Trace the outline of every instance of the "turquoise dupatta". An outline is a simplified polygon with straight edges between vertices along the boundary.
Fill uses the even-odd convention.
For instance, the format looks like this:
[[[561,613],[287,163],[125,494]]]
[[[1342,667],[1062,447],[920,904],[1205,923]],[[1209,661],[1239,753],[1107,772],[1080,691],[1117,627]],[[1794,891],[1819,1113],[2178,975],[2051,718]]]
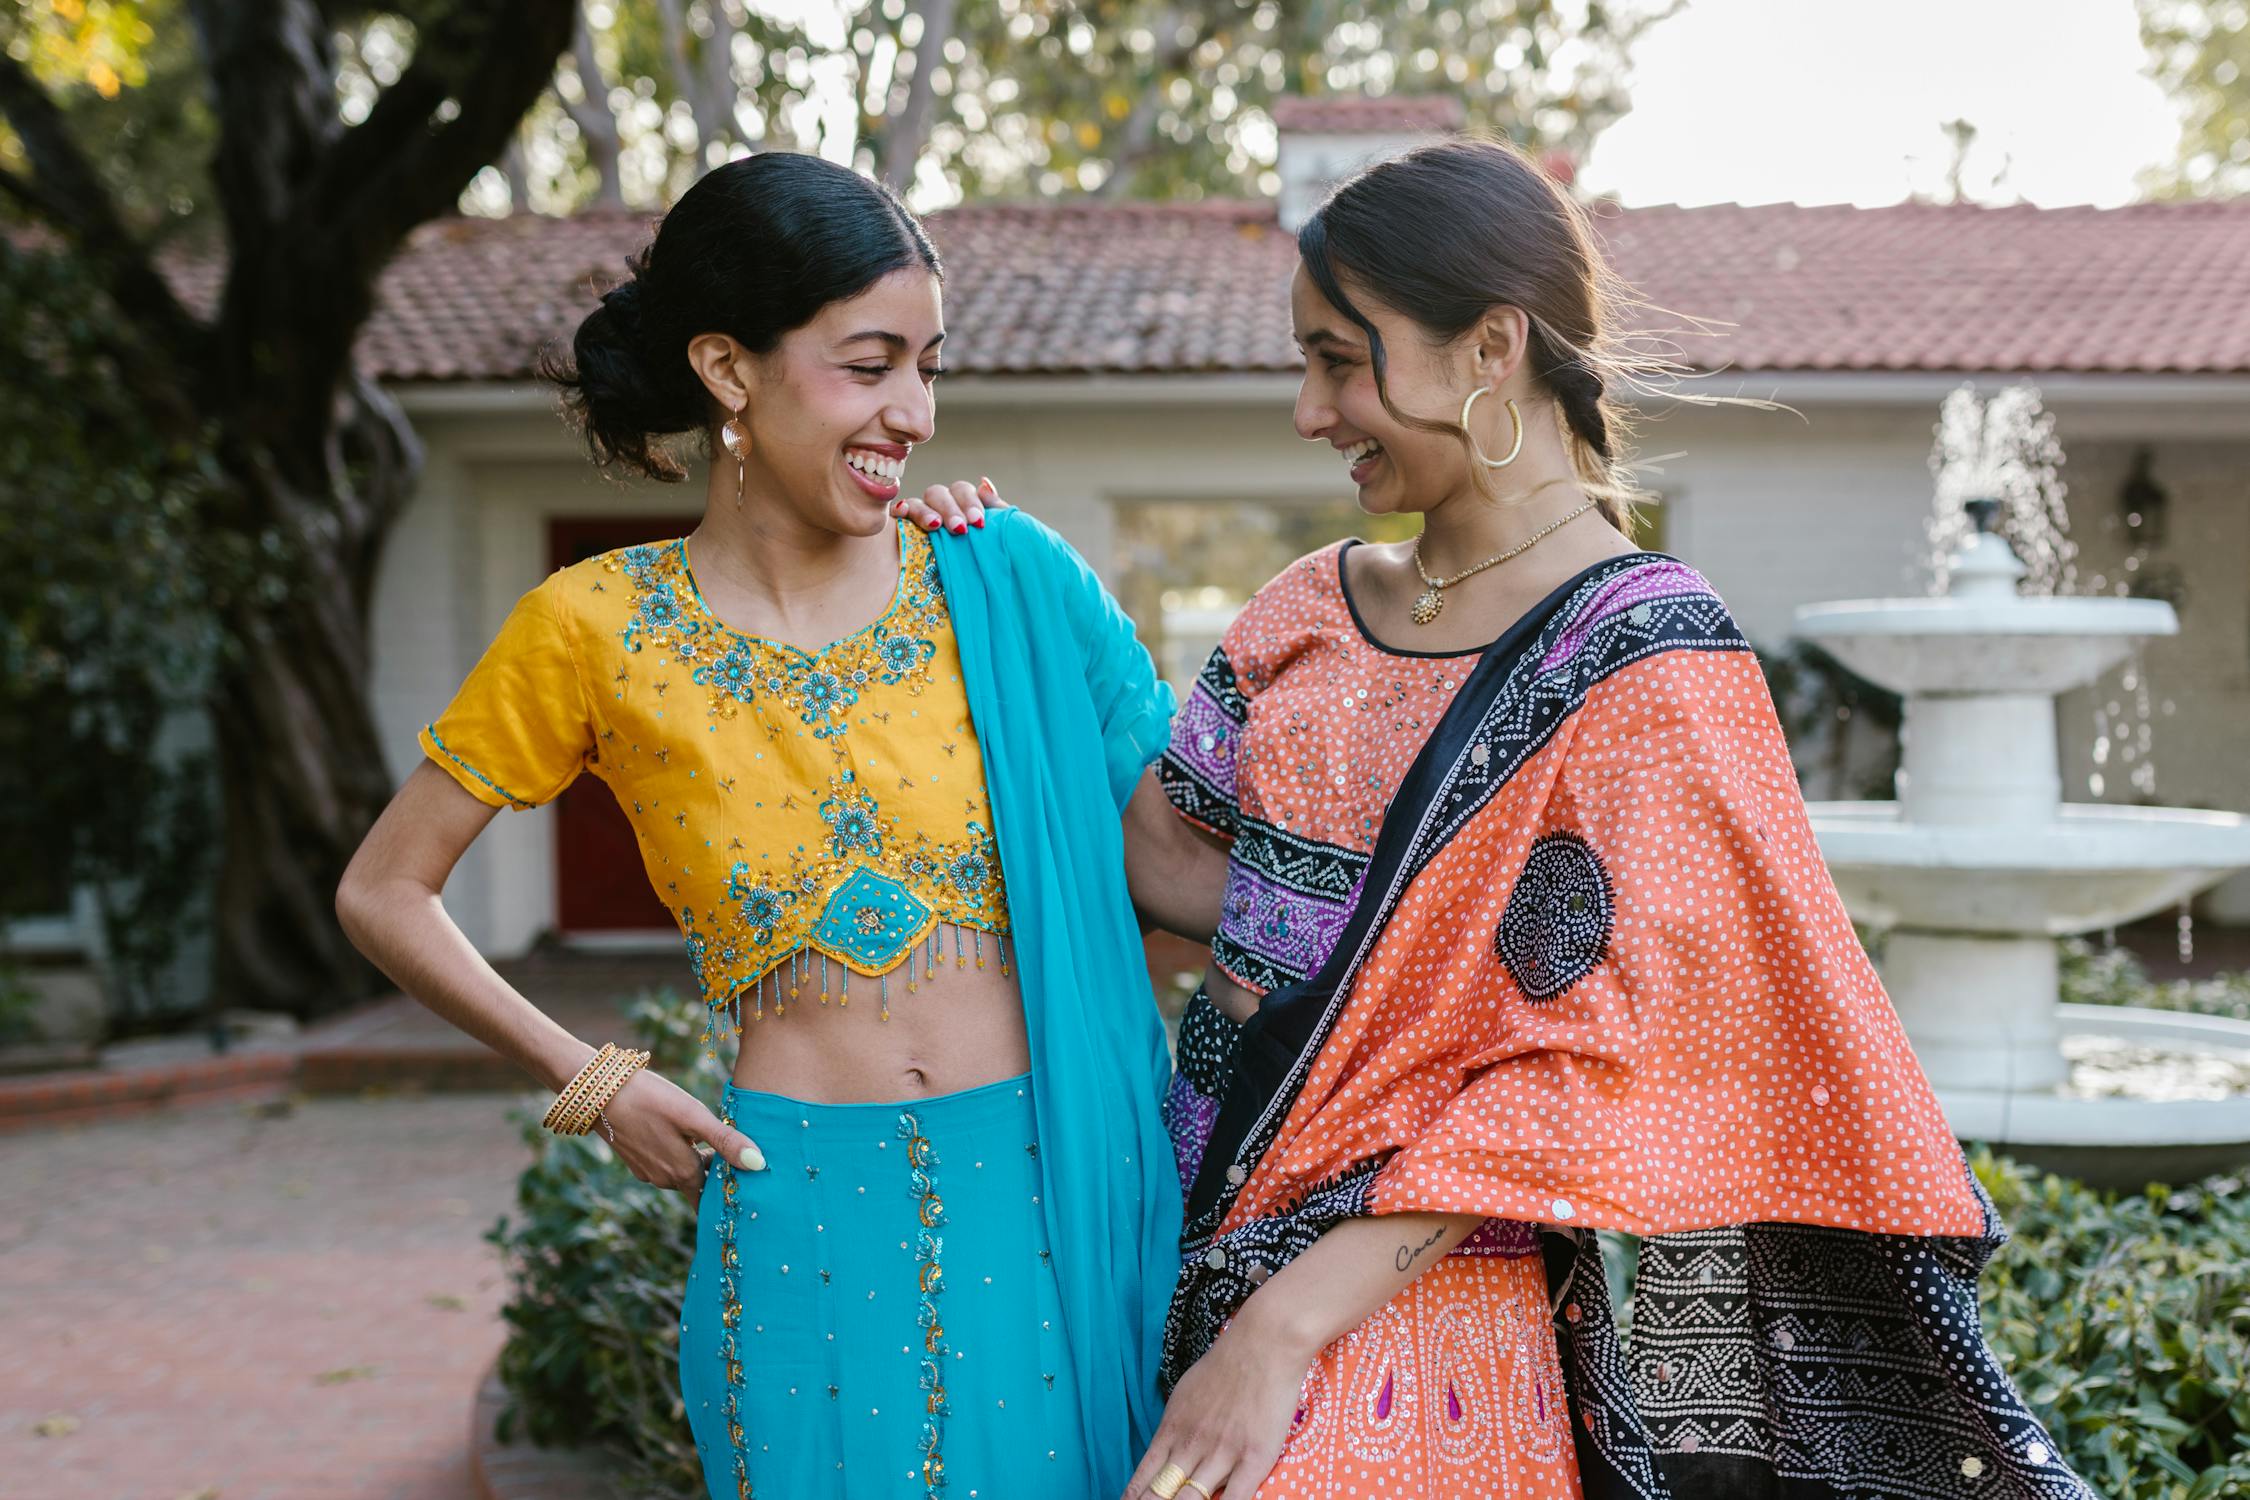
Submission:
[[[992,511],[983,532],[933,538],[994,814],[1028,1031],[1047,1220],[1092,1467],[1082,1494],[1119,1494],[1156,1428],[1160,1405],[1155,1382],[1165,1314],[1178,1268],[1181,1196],[1158,1106],[1172,1068],[1124,875],[1121,812],[1145,769],[1164,749],[1175,700],[1125,616],[1081,558],[1056,533],[1019,510]]]

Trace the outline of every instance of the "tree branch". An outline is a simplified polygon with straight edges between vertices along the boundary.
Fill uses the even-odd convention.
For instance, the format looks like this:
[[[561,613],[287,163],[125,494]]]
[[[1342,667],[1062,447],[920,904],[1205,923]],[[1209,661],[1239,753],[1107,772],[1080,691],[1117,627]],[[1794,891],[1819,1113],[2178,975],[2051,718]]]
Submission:
[[[326,326],[300,335],[299,346],[319,358],[286,377],[300,390],[325,402],[347,364],[350,344],[372,308],[378,278],[414,227],[452,211],[472,176],[501,155],[522,117],[553,77],[556,62],[570,42],[576,8],[571,0],[460,0],[422,33],[408,69],[379,99],[366,120],[336,139],[280,231],[279,255],[289,264],[289,283],[316,299],[282,311],[292,318],[313,317]]]
[[[500,168],[509,186],[511,212],[525,212],[530,210],[532,196],[528,165],[519,135],[511,140],[499,163]]]
[[[1113,155],[1111,172],[1093,192],[1097,200],[1126,197],[1141,165],[1156,154],[1155,125],[1163,101],[1165,80],[1184,69],[1195,54],[1215,33],[1222,21],[1217,7],[1205,7],[1191,28],[1184,10],[1175,4],[1162,15],[1155,33],[1161,40],[1147,79],[1138,91],[1123,130],[1118,151]],[[1183,27],[1189,27],[1185,41],[1179,36]]]
[[[608,104],[608,84],[596,55],[591,18],[581,11],[576,29],[573,60],[582,98],[575,102],[557,92],[568,114],[580,129],[590,164],[596,169],[598,181],[597,203],[605,208],[624,206],[620,168],[621,142],[617,117]]]
[[[70,136],[59,108],[15,58],[0,50],[0,108],[22,143],[34,176],[0,173],[0,187],[63,236],[86,262],[122,313],[156,340],[166,357],[191,370],[204,358],[209,331],[185,309],[120,218],[94,166]],[[181,413],[193,409],[183,390],[177,399]]]
[[[881,175],[894,191],[904,193],[911,184],[919,160],[927,144],[936,100],[933,76],[943,57],[945,45],[953,36],[957,0],[920,0],[914,9],[924,23],[913,54],[913,67],[905,103],[886,128]]]
[[[688,105],[697,128],[700,168],[708,158],[700,154],[714,143],[729,143],[745,139],[739,118],[739,88],[733,72],[733,42],[740,29],[723,0],[704,0],[712,34],[704,40],[699,61],[689,58],[685,0],[657,0],[665,50],[675,86]]]
[[[557,60],[569,45],[577,12],[572,0],[457,0],[418,37],[410,66],[380,95],[364,122],[346,131],[326,154],[300,204],[305,221],[321,228],[363,268],[380,268],[415,226],[449,210],[474,173],[498,157],[525,112],[549,83]]]
[[[334,106],[335,66],[330,22],[313,0],[188,0],[220,128],[211,166],[238,267],[290,216],[296,188],[306,180],[341,129]]]
[[[739,86],[734,73],[733,42],[740,29],[725,0],[705,0],[711,27],[711,36],[705,50],[702,90],[713,118],[719,127],[716,139],[723,143],[745,139],[739,117]]]

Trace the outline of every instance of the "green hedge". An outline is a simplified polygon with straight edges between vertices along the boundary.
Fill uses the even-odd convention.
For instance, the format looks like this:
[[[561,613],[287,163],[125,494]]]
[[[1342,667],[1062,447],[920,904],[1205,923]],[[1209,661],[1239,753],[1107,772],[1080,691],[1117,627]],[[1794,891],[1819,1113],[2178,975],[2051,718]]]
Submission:
[[[677,1385],[677,1346],[681,1299],[694,1249],[695,1212],[680,1195],[639,1182],[615,1157],[601,1136],[558,1137],[540,1127],[543,1100],[518,1115],[534,1161],[518,1181],[516,1215],[502,1218],[486,1236],[502,1251],[513,1291],[502,1312],[508,1331],[499,1371],[512,1399],[502,1418],[502,1436],[521,1431],[541,1445],[602,1445],[616,1450],[638,1494],[699,1500],[705,1493]],[[700,1099],[718,1099],[727,1075],[699,1044],[703,1023],[700,1007],[666,990],[634,999],[627,1011],[637,1043],[653,1053],[652,1064]]]
[[[2068,1003],[2124,1005],[2250,1021],[2250,973],[2229,973],[2198,979],[2151,981],[2137,956],[2123,948],[2100,949],[2079,939],[2061,943],[2060,999]]]
[[[1975,1165],[2014,1233],[1984,1280],[1984,1319],[1997,1350],[2070,1461],[2110,1500],[2193,1500],[2250,1494],[2250,1193],[2237,1178],[2218,1178],[2191,1189],[2108,1195],[1980,1153]],[[525,1136],[536,1158],[519,1183],[517,1214],[490,1232],[506,1257],[513,1286],[501,1372],[514,1400],[507,1420],[543,1444],[603,1442],[623,1453],[643,1494],[700,1497],[699,1472],[675,1384],[679,1302],[693,1248],[694,1220],[684,1200],[635,1181],[597,1137],[553,1138],[526,1111]],[[633,1004],[634,1030],[671,1076],[703,1098],[716,1098],[725,1076],[696,1043],[702,1021],[694,1005],[662,993]]]
[[[2158,1187],[2136,1195],[2108,1195],[1980,1153],[1976,1166],[2014,1236],[1987,1273],[1982,1290],[1986,1330],[2022,1390],[2070,1460],[2101,1494],[2119,1500],[2183,1500],[2250,1495],[2250,1202],[2239,1177],[2222,1177],[2179,1191]]]

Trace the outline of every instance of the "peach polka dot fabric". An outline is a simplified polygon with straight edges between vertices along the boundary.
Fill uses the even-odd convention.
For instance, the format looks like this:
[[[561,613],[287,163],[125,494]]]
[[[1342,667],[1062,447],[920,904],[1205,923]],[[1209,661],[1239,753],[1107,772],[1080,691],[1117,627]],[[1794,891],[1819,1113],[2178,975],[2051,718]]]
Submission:
[[[1256,704],[1243,738],[1237,770],[1242,816],[1364,854],[1373,847],[1386,804],[1477,660],[1477,651],[1427,654],[1398,651],[1371,641],[1358,622],[1342,581],[1342,564],[1350,543],[1339,542],[1299,560],[1260,590],[1227,632],[1223,645],[1246,698]]]
[[[1763,677],[1748,650],[1656,653],[1595,683],[1582,705],[1415,878],[1367,959],[1285,1122],[1226,1217],[1228,1226],[1277,1209],[1357,1162],[1390,1156],[1370,1200],[1375,1211],[1441,1210],[1649,1234],[1756,1221],[1802,1222],[1909,1235],[1977,1235],[1984,1221],[1961,1156],[1820,859]],[[1606,876],[1615,916],[1599,961],[1557,994],[1534,1000],[1495,950],[1512,894],[1536,844],[1559,835],[1579,842]]]

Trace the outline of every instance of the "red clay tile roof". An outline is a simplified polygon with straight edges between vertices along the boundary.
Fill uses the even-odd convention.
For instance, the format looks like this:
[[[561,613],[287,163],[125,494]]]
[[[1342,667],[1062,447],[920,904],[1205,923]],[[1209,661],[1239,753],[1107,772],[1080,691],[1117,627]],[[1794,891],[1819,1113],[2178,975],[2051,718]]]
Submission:
[[[1596,224],[1618,267],[1659,308],[1734,326],[1687,342],[1692,363],[1758,373],[1815,370],[2031,373],[2250,373],[2250,200],[2141,205],[2113,210],[1913,205],[1878,208],[1771,206],[1603,210]],[[1285,289],[1296,255],[1269,202],[1083,203],[955,208],[929,220],[948,262],[949,363],[957,370],[994,374],[1283,372],[1299,368],[1289,331]],[[543,339],[564,337],[650,231],[645,216],[611,213],[572,218],[453,219],[424,227],[388,274],[360,353],[378,375],[397,382],[524,378]]]
[[[1908,204],[1882,208],[1775,206],[1638,209],[1599,221],[1614,262],[1660,307],[1737,326],[1690,353],[1697,364],[1723,362],[1744,370],[2155,373],[2250,373],[2250,199],[2146,204],[2113,209]]]
[[[1388,133],[1459,130],[1467,119],[1463,102],[1458,96],[1292,97],[1276,100],[1270,112],[1278,131],[1317,133]]]

